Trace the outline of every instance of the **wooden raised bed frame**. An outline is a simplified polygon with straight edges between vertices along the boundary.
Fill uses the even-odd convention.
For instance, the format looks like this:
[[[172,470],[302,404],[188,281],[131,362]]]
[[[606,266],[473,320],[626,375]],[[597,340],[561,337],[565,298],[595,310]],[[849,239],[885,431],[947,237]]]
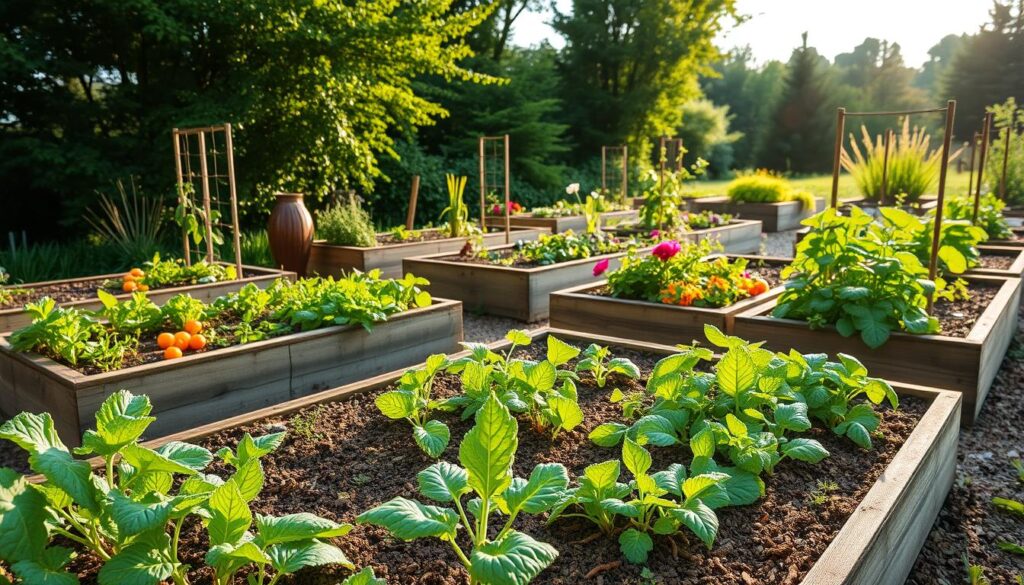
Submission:
[[[755,254],[759,252],[761,245],[762,222],[758,220],[750,220],[734,219],[727,225],[702,229],[697,229],[681,234],[679,240],[694,243],[707,240],[721,244],[723,253],[734,254]],[[619,229],[609,228],[608,232],[630,235],[640,233],[646,234],[652,231],[645,228],[641,230],[635,226],[623,226]]]
[[[455,351],[463,337],[461,303],[437,298],[431,307],[413,309],[376,324],[371,333],[358,326],[336,326],[190,355],[175,360],[155,362],[89,376],[39,354],[13,352],[5,338],[0,340],[0,412],[10,416],[23,411],[52,413],[60,437],[70,445],[78,445],[83,431],[94,426],[95,414],[104,399],[121,388],[151,396],[154,416],[159,417],[151,432],[164,434],[180,431],[418,363],[431,354]]]
[[[1024,249],[1019,247],[1005,246],[979,245],[979,251],[984,255],[1006,256],[1014,258],[1012,265],[1007,269],[999,269],[978,267],[968,270],[966,274],[971,275],[980,275],[1010,277],[1015,277],[1019,278],[1024,276]]]
[[[375,269],[381,270],[381,278],[400,278],[404,276],[402,262],[403,258],[435,254],[450,254],[457,253],[462,249],[469,238],[461,237],[412,242],[407,242],[370,247],[329,245],[324,241],[314,241],[306,273],[338,277],[344,272],[349,272],[354,269],[366,272]],[[525,240],[536,240],[541,234],[548,233],[547,229],[529,228],[513,228],[510,234],[510,241]],[[505,244],[505,231],[484,234],[484,245],[488,247]]]
[[[247,284],[253,283],[262,288],[269,286],[275,279],[282,278],[293,280],[297,277],[294,272],[244,265],[243,272],[255,273],[254,276],[242,277],[234,280],[158,289],[153,289],[147,292],[147,297],[159,305],[174,295],[185,293],[205,302],[238,290]],[[33,318],[21,307],[0,310],[0,333],[12,331],[30,325]],[[2,288],[32,288],[44,286],[102,279],[120,279],[125,273],[110,274],[69,279],[31,283],[20,285],[10,285]],[[85,310],[97,310],[104,307],[98,297],[76,301],[59,303],[61,307],[75,308]],[[131,293],[120,293],[114,296],[120,300],[131,298]]]
[[[516,214],[509,217],[510,226],[516,228],[538,228],[548,230],[553,233],[559,233],[571,230],[577,233],[585,232],[586,226],[586,217],[582,215],[559,217],[535,217],[530,213]],[[639,214],[637,210],[621,210],[601,213],[601,226],[605,227],[623,223],[634,222],[638,220]],[[505,220],[504,216],[486,216],[487,227],[504,228]]]
[[[583,285],[555,292],[550,295],[550,327],[669,345],[703,339],[705,323],[713,325],[731,335],[735,316],[751,308],[774,300],[783,290],[780,285],[758,296],[745,299],[727,307],[717,308],[686,307],[596,295],[589,293],[606,285],[606,280],[596,283]],[[730,258],[748,258],[755,269],[757,260],[776,265],[788,265],[792,260],[785,258],[729,255]]]
[[[800,222],[825,208],[825,198],[815,198],[816,205],[814,210],[805,210],[800,201],[788,201],[772,203],[755,203],[751,202],[737,203],[731,202],[727,196],[716,196],[691,199],[689,204],[690,208],[696,211],[709,211],[720,214],[725,213],[734,215],[742,219],[761,220],[764,232],[774,232],[791,230],[800,227]]]
[[[961,392],[964,398],[963,421],[967,426],[973,424],[979,414],[990,387],[1017,329],[1017,314],[1021,293],[1021,279],[986,276],[967,276],[967,280],[994,283],[1000,286],[999,291],[965,338],[942,335],[914,335],[895,331],[885,345],[876,349],[869,349],[857,335],[847,338],[838,334],[832,326],[812,331],[805,321],[771,318],[775,303],[763,304],[735,316],[733,334],[752,341],[766,341],[765,347],[775,350],[794,348],[804,353],[821,352],[833,355],[841,352],[853,355],[862,361],[873,375],[897,382],[914,383]]]
[[[961,409],[961,397],[958,393],[915,385],[893,384],[900,396],[913,396],[930,401],[930,405],[906,441],[803,580],[802,585],[901,585],[911,570],[954,481]],[[146,447],[155,448],[172,441],[195,442],[226,430],[252,424],[268,418],[287,417],[316,404],[343,401],[390,386],[401,376],[404,370],[399,370],[365,380],[240,415],[147,442]],[[549,333],[578,344],[593,342],[647,352],[669,354],[678,351],[671,347],[553,329],[543,329],[531,333],[535,340]],[[490,344],[494,350],[506,346],[506,341]],[[91,461],[97,468],[104,463],[98,458]]]
[[[461,300],[467,311],[507,317],[533,323],[549,317],[549,293],[578,285],[597,282],[600,278],[593,275],[594,264],[606,258],[610,261],[609,270],[617,269],[625,255],[626,251],[544,266],[522,268],[446,260],[452,254],[444,254],[404,259],[403,264],[405,270],[431,281],[428,290],[434,295]],[[491,250],[506,250],[513,246],[499,246]]]

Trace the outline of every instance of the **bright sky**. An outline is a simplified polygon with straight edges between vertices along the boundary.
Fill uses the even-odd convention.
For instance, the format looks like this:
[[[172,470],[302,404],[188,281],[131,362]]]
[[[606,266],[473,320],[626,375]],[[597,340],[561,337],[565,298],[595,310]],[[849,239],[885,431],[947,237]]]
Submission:
[[[758,62],[774,59],[785,61],[799,43],[802,31],[809,31],[809,44],[831,60],[836,54],[850,51],[868,36],[898,42],[908,65],[919,66],[928,59],[927,51],[947,34],[974,33],[987,22],[991,0],[860,0],[855,3],[837,0],[737,0],[740,13],[752,16],[748,21],[736,27],[729,27],[719,40],[721,48],[727,49],[737,46],[750,45]],[[562,39],[549,27],[550,13],[532,13],[523,15],[516,25],[513,41],[521,45],[530,45],[546,39],[558,48],[563,45]],[[554,0],[564,13],[571,9],[571,0]]]

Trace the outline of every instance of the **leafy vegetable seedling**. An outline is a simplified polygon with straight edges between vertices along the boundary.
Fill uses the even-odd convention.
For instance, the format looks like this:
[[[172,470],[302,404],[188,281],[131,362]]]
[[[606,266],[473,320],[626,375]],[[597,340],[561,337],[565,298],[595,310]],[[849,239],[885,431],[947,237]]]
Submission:
[[[433,383],[436,376],[452,364],[445,354],[435,354],[427,358],[424,367],[408,371],[398,380],[398,389],[380,394],[375,401],[378,408],[386,417],[393,419],[407,419],[413,426],[413,437],[419,447],[431,457],[436,458],[444,451],[450,441],[450,431],[443,422],[429,419],[430,410],[438,407],[441,403],[431,398]]]
[[[527,479],[513,477],[512,466],[518,443],[518,425],[508,409],[495,394],[486,399],[476,413],[474,426],[466,435],[458,448],[461,467],[447,462],[438,462],[420,472],[417,477],[420,493],[431,499],[454,507],[426,505],[414,500],[398,497],[361,514],[356,521],[384,527],[399,539],[438,538],[449,543],[468,572],[472,585],[526,585],[555,560],[558,554],[555,548],[511,528],[519,513],[538,514],[546,512],[556,503],[568,485],[568,473],[562,464],[548,463],[537,465]],[[508,518],[498,531],[488,530],[491,517],[498,510]],[[471,546],[468,554],[457,542],[460,528],[468,534]],[[471,494],[475,496],[463,504],[463,498]]]
[[[582,356],[576,367],[576,372],[587,371],[592,373],[599,388],[604,388],[609,374],[618,374],[631,379],[639,378],[640,372],[636,365],[627,358],[612,358],[609,348],[595,344],[591,344],[583,351]]]

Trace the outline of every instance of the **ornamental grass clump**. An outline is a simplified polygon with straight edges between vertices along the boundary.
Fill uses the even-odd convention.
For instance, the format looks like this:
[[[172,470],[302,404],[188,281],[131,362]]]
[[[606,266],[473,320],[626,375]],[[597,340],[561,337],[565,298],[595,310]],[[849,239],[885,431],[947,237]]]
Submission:
[[[733,180],[727,187],[727,195],[732,203],[777,203],[791,201],[800,201],[803,210],[814,211],[816,204],[814,196],[807,192],[793,190],[786,180],[782,178],[764,171],[759,171],[753,174],[739,177]]]
[[[885,185],[886,195],[890,202],[898,197],[909,203],[914,203],[937,184],[941,163],[941,149],[930,150],[930,138],[924,128],[910,128],[909,118],[905,118],[900,132],[895,134],[895,140],[891,141]],[[879,201],[882,193],[882,181],[885,152],[883,135],[878,135],[873,140],[863,125],[860,146],[851,134],[849,151],[844,149],[841,156],[841,164],[853,177],[861,194],[870,201]],[[949,162],[954,161],[963,149],[950,153]]]
[[[326,241],[329,245],[371,247],[377,244],[375,229],[368,213],[353,199],[347,202],[339,202],[316,213],[316,229],[317,237]]]

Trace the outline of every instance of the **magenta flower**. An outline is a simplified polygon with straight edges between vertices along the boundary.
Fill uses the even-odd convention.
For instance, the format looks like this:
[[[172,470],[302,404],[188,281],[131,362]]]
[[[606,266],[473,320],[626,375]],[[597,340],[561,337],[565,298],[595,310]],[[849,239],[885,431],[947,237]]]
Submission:
[[[610,259],[606,258],[596,263],[593,269],[593,276],[599,276],[608,270],[610,262]]]
[[[660,243],[652,249],[652,254],[663,261],[667,261],[678,253],[681,249],[681,245],[675,240],[668,240]]]
[[[649,235],[650,239],[655,239],[659,237],[660,235],[660,230],[656,229],[652,229]]]

